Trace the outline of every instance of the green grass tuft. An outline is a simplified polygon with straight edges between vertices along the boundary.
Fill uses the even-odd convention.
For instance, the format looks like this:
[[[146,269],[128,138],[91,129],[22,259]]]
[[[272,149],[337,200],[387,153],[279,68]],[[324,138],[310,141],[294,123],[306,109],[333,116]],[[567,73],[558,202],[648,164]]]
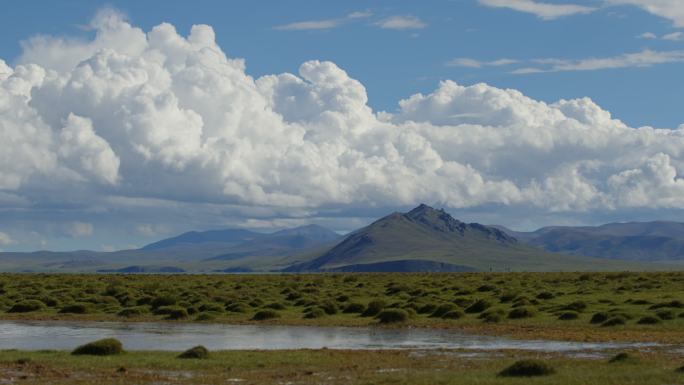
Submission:
[[[402,309],[392,308],[388,308],[381,311],[376,317],[379,321],[379,322],[384,324],[391,323],[395,323],[404,322],[409,319],[409,315],[406,311]]]
[[[203,346],[199,345],[185,351],[180,354],[177,358],[184,359],[207,359],[209,356],[209,351]]]
[[[123,348],[121,342],[116,339],[110,338],[99,340],[82,345],[78,347],[72,351],[72,355],[92,355],[103,356],[114,355],[123,353]]]
[[[271,319],[280,318],[280,314],[277,312],[273,310],[262,310],[257,312],[256,312],[252,318],[252,320],[259,321],[267,320]]]
[[[505,377],[522,377],[543,376],[552,374],[556,371],[549,365],[542,361],[531,359],[527,359],[518,361],[500,372],[499,375]]]

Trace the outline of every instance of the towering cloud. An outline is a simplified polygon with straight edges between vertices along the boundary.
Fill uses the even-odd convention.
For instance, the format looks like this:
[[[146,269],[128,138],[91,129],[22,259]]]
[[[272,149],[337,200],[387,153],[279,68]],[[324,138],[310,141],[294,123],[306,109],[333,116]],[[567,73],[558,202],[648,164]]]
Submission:
[[[126,199],[287,208],[354,207],[414,204],[419,201],[438,202],[454,208],[495,204],[531,207],[544,211],[665,207],[684,208],[679,170],[683,169],[684,129],[630,128],[587,98],[549,104],[531,99],[517,91],[496,88],[485,84],[465,86],[446,80],[428,95],[417,94],[401,101],[395,114],[371,110],[364,86],[332,62],[303,62],[297,74],[270,75],[255,79],[247,75],[244,60],[227,57],[217,44],[211,26],[194,25],[187,37],[181,36],[171,24],[162,24],[145,33],[114,11],[102,11],[90,25],[97,30],[93,41],[83,41],[41,36],[25,42],[20,64],[13,68],[0,60],[0,191],[22,201],[36,202],[47,197],[55,204],[75,195],[85,207],[111,208]]]

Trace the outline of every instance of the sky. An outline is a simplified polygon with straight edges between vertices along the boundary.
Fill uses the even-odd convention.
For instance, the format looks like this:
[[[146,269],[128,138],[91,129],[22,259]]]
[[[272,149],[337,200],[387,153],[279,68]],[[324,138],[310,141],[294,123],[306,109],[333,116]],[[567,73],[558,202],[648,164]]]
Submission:
[[[314,222],[344,233],[366,224],[377,217],[424,202],[445,209],[459,219],[528,230],[547,225],[573,225],[642,220],[684,220],[684,155],[684,4],[679,0],[558,0],[344,1],[196,1],[192,2],[88,1],[28,1],[4,3],[0,41],[0,251],[130,249],[183,231],[241,227],[265,232]]]

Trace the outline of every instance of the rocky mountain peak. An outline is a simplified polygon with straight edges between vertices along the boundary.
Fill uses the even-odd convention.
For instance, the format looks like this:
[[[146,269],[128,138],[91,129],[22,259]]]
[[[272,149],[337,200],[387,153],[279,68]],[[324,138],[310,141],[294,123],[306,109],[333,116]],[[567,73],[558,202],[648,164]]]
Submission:
[[[456,232],[463,234],[466,224],[457,220],[447,213],[442,209],[436,209],[425,204],[421,204],[404,215],[404,217],[414,222],[416,222],[441,232]]]
[[[442,209],[436,209],[425,204],[421,204],[404,215],[405,218],[412,221],[428,227],[439,232],[457,234],[464,236],[466,232],[473,234],[478,234],[487,238],[496,240],[500,242],[508,242],[512,243],[517,242],[515,238],[497,229],[476,223],[464,223],[454,218]]]

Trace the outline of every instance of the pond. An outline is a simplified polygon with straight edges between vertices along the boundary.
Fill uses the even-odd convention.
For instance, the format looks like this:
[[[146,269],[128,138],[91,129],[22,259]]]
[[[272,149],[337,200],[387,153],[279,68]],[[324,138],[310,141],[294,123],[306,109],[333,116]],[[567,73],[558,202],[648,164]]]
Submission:
[[[120,339],[127,350],[157,350],[180,351],[196,345],[203,345],[212,350],[262,350],[285,349],[415,349],[420,350],[443,349],[460,349],[478,351],[513,349],[531,351],[568,353],[597,350],[658,347],[656,343],[599,343],[509,339],[500,337],[476,335],[453,331],[434,329],[391,329],[367,327],[363,328],[254,325],[237,325],[190,323],[132,323],[116,322],[0,321],[0,349],[41,350],[70,350],[78,345],[98,339],[110,337]]]

